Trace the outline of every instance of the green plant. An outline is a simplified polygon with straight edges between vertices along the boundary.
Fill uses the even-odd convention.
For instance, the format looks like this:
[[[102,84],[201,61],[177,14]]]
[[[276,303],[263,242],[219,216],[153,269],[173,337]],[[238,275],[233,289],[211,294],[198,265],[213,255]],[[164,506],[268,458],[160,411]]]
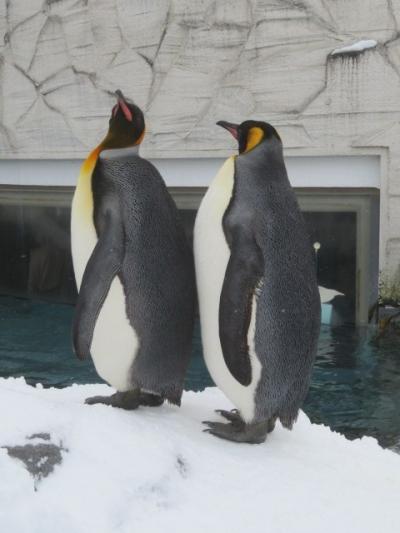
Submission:
[[[400,307],[400,266],[394,275],[382,275],[381,273],[379,284],[379,305],[386,305],[396,307]]]

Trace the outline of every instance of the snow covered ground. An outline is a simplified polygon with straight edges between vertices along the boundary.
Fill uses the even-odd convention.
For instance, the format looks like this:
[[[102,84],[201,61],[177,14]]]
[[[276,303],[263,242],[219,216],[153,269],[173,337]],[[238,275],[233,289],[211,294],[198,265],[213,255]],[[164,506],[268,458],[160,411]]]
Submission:
[[[223,533],[329,532],[340,533],[399,532],[400,456],[380,448],[373,439],[367,438],[352,442],[322,426],[314,425],[302,413],[292,433],[278,426],[265,444],[256,446],[225,442],[202,432],[201,420],[218,418],[214,408],[228,408],[229,404],[217,389],[208,389],[201,393],[185,392],[182,407],[142,408],[132,413],[104,406],[84,406],[83,401],[87,396],[112,392],[106,385],[73,386],[65,389],[29,388],[22,379],[0,379],[0,530],[5,533],[137,533],[192,533],[196,532]],[[23,463],[9,455],[7,448],[43,442],[61,449],[62,460],[46,478],[35,481]],[[33,434],[43,434],[30,439]]]

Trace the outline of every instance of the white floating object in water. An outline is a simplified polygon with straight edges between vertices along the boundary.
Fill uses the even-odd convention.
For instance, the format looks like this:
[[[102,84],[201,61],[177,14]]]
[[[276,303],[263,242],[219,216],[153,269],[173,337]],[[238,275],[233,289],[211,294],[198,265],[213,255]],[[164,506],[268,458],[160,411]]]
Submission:
[[[321,301],[322,304],[327,303],[332,301],[334,297],[339,295],[343,295],[344,294],[340,292],[335,290],[326,288],[321,286],[319,286],[319,290]]]

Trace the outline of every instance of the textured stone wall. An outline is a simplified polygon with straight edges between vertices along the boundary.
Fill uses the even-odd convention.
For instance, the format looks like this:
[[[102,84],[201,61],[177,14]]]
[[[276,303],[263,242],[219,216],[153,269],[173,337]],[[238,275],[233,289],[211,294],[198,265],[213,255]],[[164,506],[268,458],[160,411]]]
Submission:
[[[217,119],[240,121],[247,118],[262,118],[278,126],[288,153],[316,155],[377,153],[382,156],[381,262],[387,271],[395,272],[400,259],[400,0],[0,0],[0,148],[2,157],[14,158],[45,157],[83,157],[100,139],[105,131],[115,89],[119,88],[146,110],[148,132],[144,146],[145,155],[156,157],[217,156],[229,154],[233,145],[224,131],[213,126]],[[375,39],[378,46],[360,52],[332,54],[334,50],[362,39]]]

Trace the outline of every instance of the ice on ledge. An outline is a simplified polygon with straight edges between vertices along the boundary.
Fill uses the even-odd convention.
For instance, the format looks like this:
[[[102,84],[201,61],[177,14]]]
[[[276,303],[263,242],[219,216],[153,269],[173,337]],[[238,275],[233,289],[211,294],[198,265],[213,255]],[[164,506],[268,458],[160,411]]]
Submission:
[[[336,49],[331,52],[331,56],[339,55],[354,54],[360,53],[371,48],[375,48],[378,44],[376,40],[361,40],[351,45]]]
[[[311,424],[303,412],[291,433],[279,425],[263,445],[235,444],[220,440],[202,431],[202,419],[218,419],[214,408],[230,408],[229,403],[216,388],[199,393],[185,392],[181,409],[166,405],[159,408],[143,408],[130,412],[103,406],[87,406],[82,403],[88,395],[112,393],[106,385],[73,386],[65,389],[31,388],[21,379],[0,379],[0,508],[1,530],[10,533],[130,533],[140,531],[150,533],[201,533],[205,531],[223,533],[300,533],[341,532],[364,533],[397,533],[399,528],[400,456],[379,447],[375,440],[368,438],[351,442],[324,426]],[[47,476],[36,481],[21,459],[9,456],[9,449],[34,444],[60,449],[62,461],[54,461]]]

